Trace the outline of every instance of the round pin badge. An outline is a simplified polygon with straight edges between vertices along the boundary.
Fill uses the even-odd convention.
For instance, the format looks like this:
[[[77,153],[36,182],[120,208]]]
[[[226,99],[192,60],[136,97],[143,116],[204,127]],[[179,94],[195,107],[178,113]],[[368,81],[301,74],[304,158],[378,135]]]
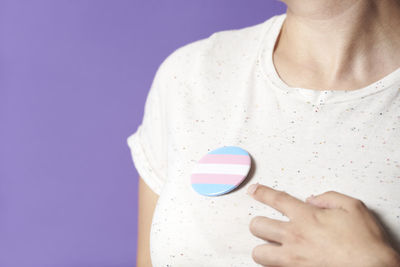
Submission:
[[[193,189],[198,193],[207,196],[218,196],[229,192],[237,187],[244,181],[248,174],[251,166],[251,159],[249,153],[245,150],[236,146],[224,146],[209,152],[200,159],[196,164],[191,175],[191,184]]]

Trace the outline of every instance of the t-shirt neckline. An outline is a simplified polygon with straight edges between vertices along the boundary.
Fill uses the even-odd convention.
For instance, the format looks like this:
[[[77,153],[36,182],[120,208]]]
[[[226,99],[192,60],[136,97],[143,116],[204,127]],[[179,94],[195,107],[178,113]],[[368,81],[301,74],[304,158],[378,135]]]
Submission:
[[[286,17],[286,13],[284,13],[273,17],[271,23],[267,23],[269,19],[265,21],[263,27],[260,47],[257,56],[258,66],[260,69],[262,77],[267,80],[276,88],[286,94],[308,102],[323,104],[346,102],[352,100],[361,99],[365,97],[385,90],[392,87],[396,82],[400,82],[400,67],[378,80],[364,87],[352,90],[317,90],[306,88],[296,87],[292,87],[286,84],[279,76],[273,62],[273,51],[284,21]]]

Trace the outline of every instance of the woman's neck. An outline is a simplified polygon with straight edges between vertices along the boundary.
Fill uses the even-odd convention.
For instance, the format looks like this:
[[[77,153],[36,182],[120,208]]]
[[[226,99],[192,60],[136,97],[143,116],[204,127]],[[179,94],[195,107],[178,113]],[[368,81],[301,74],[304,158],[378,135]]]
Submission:
[[[400,67],[400,1],[394,0],[287,0],[287,15],[276,45],[274,59],[281,62],[282,72],[290,65],[308,69],[309,73],[315,75],[314,81],[296,81],[293,75],[287,74],[289,82],[299,87],[299,83],[306,88],[329,87],[333,89],[347,89],[353,84],[354,89],[368,84],[379,79]],[[299,73],[293,69],[293,73]]]

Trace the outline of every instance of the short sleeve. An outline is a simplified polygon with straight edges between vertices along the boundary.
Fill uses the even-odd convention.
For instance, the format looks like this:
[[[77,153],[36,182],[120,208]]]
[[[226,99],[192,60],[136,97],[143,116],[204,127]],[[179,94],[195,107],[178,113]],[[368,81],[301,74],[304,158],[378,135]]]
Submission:
[[[142,121],[135,132],[127,138],[127,143],[130,149],[132,159],[137,171],[144,181],[156,194],[160,195],[162,188],[166,181],[168,160],[167,159],[167,148],[166,109],[166,98],[162,96],[163,75],[162,70],[165,65],[161,64],[156,73],[146,99]]]

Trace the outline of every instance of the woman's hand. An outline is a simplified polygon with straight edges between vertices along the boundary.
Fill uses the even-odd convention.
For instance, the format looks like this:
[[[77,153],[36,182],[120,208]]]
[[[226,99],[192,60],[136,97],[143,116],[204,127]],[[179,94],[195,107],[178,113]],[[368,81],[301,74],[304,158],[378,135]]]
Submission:
[[[270,242],[255,247],[252,252],[252,257],[255,262],[264,266],[294,266],[298,267],[305,266],[327,266],[340,267],[344,266],[361,267],[400,267],[400,256],[391,246],[382,226],[362,201],[334,191],[326,192],[318,196],[309,198],[304,202],[282,191],[278,191],[266,186],[259,184],[253,194],[249,193],[255,199],[279,211],[289,218],[288,222],[272,219],[262,216],[257,216],[252,219],[249,226],[250,232],[257,237]]]

